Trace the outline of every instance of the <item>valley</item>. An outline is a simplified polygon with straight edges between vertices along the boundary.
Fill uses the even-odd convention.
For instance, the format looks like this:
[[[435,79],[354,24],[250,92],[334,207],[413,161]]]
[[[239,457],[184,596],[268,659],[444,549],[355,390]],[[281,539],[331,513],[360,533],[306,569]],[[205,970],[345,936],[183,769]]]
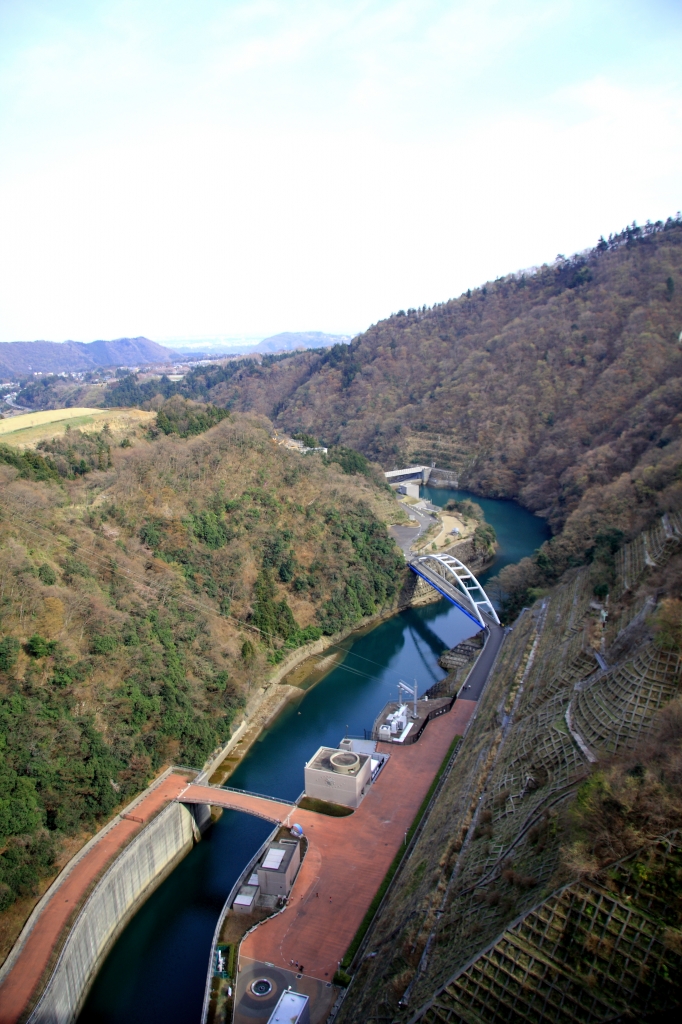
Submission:
[[[401,679],[455,702],[430,735],[443,733],[408,810],[392,797],[400,827],[377,863],[315,979],[333,990],[337,1024],[435,1022],[643,1020],[655,1024],[679,1004],[682,793],[680,788],[682,635],[682,224],[679,217],[601,239],[594,249],[523,274],[510,274],[441,304],[399,312],[343,345],[195,367],[177,379],[123,373],[100,388],[102,407],[55,409],[63,383],[48,380],[33,390],[35,411],[0,424],[0,947],[6,958],[32,908],[66,862],[169,766],[210,774],[212,783],[284,800],[290,808],[301,792],[303,765],[321,743],[336,748],[344,735],[363,738]],[[183,858],[107,949],[79,1021],[200,1020],[214,927],[228,895],[271,827],[231,808],[183,838]],[[467,697],[465,653],[447,675],[437,659],[475,633],[472,620],[416,579],[404,558],[451,555],[473,568],[504,622]],[[423,487],[400,503],[383,474],[400,466],[434,466],[451,487]],[[306,928],[305,913],[284,907],[278,924],[261,925],[232,957],[233,970],[270,935]],[[463,737],[441,778],[434,775],[455,735]],[[335,819],[329,833],[343,837],[353,817]],[[33,1007],[50,973],[45,967],[30,997]],[[311,886],[312,859],[296,884]],[[28,1020],[29,1004],[6,1020]],[[333,951],[339,972],[327,983]]]

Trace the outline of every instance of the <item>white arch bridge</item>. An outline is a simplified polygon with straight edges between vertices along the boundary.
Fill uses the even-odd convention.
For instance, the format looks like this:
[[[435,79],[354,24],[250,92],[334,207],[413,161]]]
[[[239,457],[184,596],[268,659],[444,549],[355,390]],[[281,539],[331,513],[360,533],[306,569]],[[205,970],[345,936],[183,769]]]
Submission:
[[[496,611],[482,586],[466,565],[452,555],[444,554],[429,554],[412,558],[408,563],[411,570],[458,607],[479,625],[484,628],[492,622],[496,625],[500,625]]]

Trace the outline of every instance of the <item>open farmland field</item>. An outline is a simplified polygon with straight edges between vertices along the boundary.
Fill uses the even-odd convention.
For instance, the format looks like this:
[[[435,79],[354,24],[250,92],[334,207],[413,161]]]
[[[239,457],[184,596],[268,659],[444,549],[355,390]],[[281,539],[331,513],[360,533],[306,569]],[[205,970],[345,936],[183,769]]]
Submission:
[[[0,441],[20,447],[34,447],[39,441],[48,439],[63,432],[67,423],[73,429],[100,429],[106,421],[114,434],[137,424],[146,424],[155,417],[155,413],[136,409],[105,410],[92,408],[72,408],[28,413],[0,421]]]

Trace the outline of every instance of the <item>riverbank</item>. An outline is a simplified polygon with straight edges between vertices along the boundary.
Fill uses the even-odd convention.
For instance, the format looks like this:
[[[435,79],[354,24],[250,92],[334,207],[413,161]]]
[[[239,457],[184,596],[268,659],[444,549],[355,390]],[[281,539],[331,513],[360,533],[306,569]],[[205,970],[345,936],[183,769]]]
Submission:
[[[268,673],[267,686],[279,677],[273,696],[293,683],[295,700],[289,699],[267,728],[259,728],[258,739],[238,762],[229,782],[233,787],[295,802],[303,786],[303,764],[320,745],[336,746],[345,733],[362,736],[386,702],[394,699],[397,679],[418,680],[420,692],[443,680],[444,674],[437,661],[443,651],[471,636],[471,622],[452,605],[442,600],[425,584],[416,592],[417,578],[405,573],[413,588],[390,607],[355,625],[345,638],[329,637],[312,649],[302,649]],[[199,1018],[205,993],[206,974],[215,927],[229,894],[245,866],[272,830],[263,820],[228,809],[133,918],[100,971],[79,1019],[79,1024],[148,1024],[149,1020],[163,1019],[165,1024],[182,1024]],[[511,508],[529,521],[524,535],[529,541],[520,558],[539,544],[531,530],[538,521],[528,513]],[[262,715],[266,713],[262,692],[254,693],[251,707],[262,706]],[[497,502],[507,512],[510,503]],[[438,492],[448,501],[448,491]],[[515,528],[514,538],[523,533]]]
[[[267,1020],[269,1007],[254,1006],[248,995],[248,985],[256,976],[266,978],[273,986],[272,1002],[290,984],[294,990],[305,992],[311,1000],[311,1022],[325,1020],[336,994],[330,987],[339,964],[344,957],[411,826],[455,737],[464,733],[476,707],[475,701],[458,700],[450,713],[430,721],[422,741],[406,747],[380,743],[377,748],[391,757],[353,816],[339,819],[298,809],[297,816],[308,838],[309,851],[295,882],[286,911],[264,921],[245,937],[239,949],[234,1024],[251,1024]],[[299,971],[291,970],[292,959],[304,965]]]
[[[84,837],[82,845],[51,881],[43,895],[30,902],[24,921],[17,923],[15,937],[0,974],[4,1005],[6,992],[3,982],[20,967],[23,979],[17,990],[20,996],[11,995],[11,1005],[22,998],[36,998],[46,981],[57,954],[65,942],[76,912],[85,902],[92,887],[103,872],[112,869],[116,858],[134,837],[177,793],[167,794],[161,785],[170,773],[168,769],[128,805],[91,837]],[[439,600],[439,595],[420,580],[410,574],[395,606],[363,619],[352,628],[294,651],[274,669],[266,683],[258,689],[247,705],[244,718],[228,742],[200,772],[201,777],[220,784],[229,777],[262,734],[291,700],[302,698],[306,690],[300,685],[287,683],[286,678],[297,671],[303,679],[318,668],[321,679],[344,658],[347,650],[341,649],[325,656],[325,652],[346,642],[350,646],[354,639],[407,608]],[[31,969],[23,967],[21,955],[38,922],[45,942],[33,943],[41,952],[31,952]],[[46,914],[56,899],[63,899],[69,912],[58,915],[50,914],[50,927],[45,931]],[[160,796],[161,802],[152,809],[152,794]],[[154,890],[151,886],[146,889],[144,899]],[[143,901],[138,897],[135,906],[136,911]],[[5,1024],[5,1016],[0,1014],[0,1024]],[[226,770],[219,770],[227,760]],[[27,984],[32,990],[26,995]]]
[[[128,812],[118,816],[74,857],[45,895],[25,926],[3,968],[0,984],[0,1024],[14,1024],[25,1017],[41,995],[59,955],[72,933],[75,923],[83,919],[77,916],[96,886],[119,865],[121,852],[128,850],[141,831],[157,819],[159,815],[187,786],[188,776],[171,773],[164,774],[134,806],[135,813]],[[142,858],[147,872],[134,872],[136,880],[142,879],[139,892],[134,892],[123,904],[118,900],[110,913],[110,932],[99,936],[103,949],[112,943],[144,893],[148,894],[176,864],[179,855],[191,848],[193,830],[190,822],[181,835],[177,848],[168,848],[156,871],[149,856]]]
[[[317,676],[313,685],[321,680],[344,659],[347,652],[344,643],[348,645],[355,639],[408,608],[421,606],[441,600],[441,596],[423,580],[409,572],[396,604],[373,615],[365,617],[346,630],[314,642],[290,653],[276,668],[247,704],[242,722],[225,746],[204,767],[202,775],[215,785],[224,784],[256,742],[265,729],[275,720],[289,702],[301,698],[310,687],[302,685],[312,675]],[[333,653],[325,655],[333,647]]]

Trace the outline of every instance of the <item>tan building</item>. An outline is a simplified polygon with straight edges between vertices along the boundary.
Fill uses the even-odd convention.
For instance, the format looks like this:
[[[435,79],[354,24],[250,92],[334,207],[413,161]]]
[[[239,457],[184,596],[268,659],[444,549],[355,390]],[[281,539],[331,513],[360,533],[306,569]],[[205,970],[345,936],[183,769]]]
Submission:
[[[242,886],[232,905],[235,912],[240,913],[251,913],[256,907],[259,895],[259,887],[247,884]]]
[[[337,803],[354,808],[359,806],[371,783],[371,758],[369,754],[343,749],[320,747],[314,756],[306,765],[304,771],[306,796]]]
[[[264,858],[257,868],[258,883],[261,894],[272,896],[288,896],[301,861],[299,840],[285,839],[279,842],[275,842],[270,845]]]

